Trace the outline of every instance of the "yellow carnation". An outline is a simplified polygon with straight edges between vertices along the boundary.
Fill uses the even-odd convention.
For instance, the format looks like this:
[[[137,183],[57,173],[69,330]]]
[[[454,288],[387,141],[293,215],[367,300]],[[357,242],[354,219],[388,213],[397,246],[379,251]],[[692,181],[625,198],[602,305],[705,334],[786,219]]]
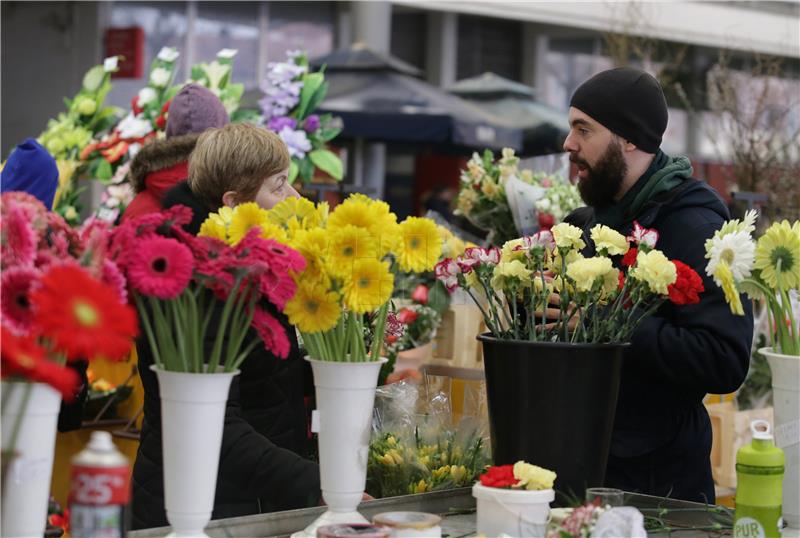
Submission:
[[[567,266],[567,276],[573,280],[578,291],[588,292],[592,290],[598,279],[605,279],[608,273],[616,272],[610,259],[605,257],[593,257],[591,258],[585,258],[574,261]]]
[[[674,264],[660,251],[656,250],[648,252],[639,252],[637,256],[637,263],[635,268],[630,271],[630,276],[637,280],[647,283],[651,291],[658,294],[664,295],[668,295],[668,286],[674,283],[677,278],[677,272]]]
[[[600,224],[596,224],[591,230],[591,237],[595,245],[598,252],[605,252],[605,254],[610,256],[619,255],[624,255],[629,249],[629,243],[625,236],[607,226]]]
[[[530,284],[531,276],[531,272],[520,260],[502,261],[494,268],[492,280],[492,286],[496,289],[503,289],[513,284],[524,286]]]
[[[582,249],[585,247],[585,243],[582,238],[583,233],[581,229],[567,223],[560,223],[551,229],[557,247],[562,248]]]
[[[481,184],[481,190],[485,196],[486,196],[490,199],[497,199],[502,193],[502,187],[489,178]]]
[[[519,238],[507,241],[503,245],[501,251],[501,260],[522,260],[525,256],[525,251],[521,249],[517,251],[513,250],[517,247],[523,246],[524,238]]]
[[[557,476],[555,472],[533,465],[526,463],[522,461],[518,461],[513,468],[514,476],[518,481],[517,486],[529,490],[541,490],[552,489]]]

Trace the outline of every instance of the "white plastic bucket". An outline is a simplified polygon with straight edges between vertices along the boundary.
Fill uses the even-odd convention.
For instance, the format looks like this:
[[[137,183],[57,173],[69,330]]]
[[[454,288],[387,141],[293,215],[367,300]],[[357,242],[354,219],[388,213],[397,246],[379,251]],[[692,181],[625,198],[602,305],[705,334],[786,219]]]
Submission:
[[[555,493],[553,489],[534,491],[486,487],[477,482],[473,487],[472,493],[477,501],[477,533],[485,535],[490,538],[494,538],[504,534],[516,538],[545,538],[550,515],[550,503],[555,499]]]

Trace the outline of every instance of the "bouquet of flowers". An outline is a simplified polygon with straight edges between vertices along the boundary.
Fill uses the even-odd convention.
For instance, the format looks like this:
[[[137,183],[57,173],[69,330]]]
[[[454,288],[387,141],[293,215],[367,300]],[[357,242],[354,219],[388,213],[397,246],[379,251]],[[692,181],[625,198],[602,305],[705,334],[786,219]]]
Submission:
[[[244,84],[231,82],[233,66],[233,59],[238,51],[234,49],[222,49],[217,54],[216,59],[209,63],[200,63],[191,68],[191,81],[203,85],[220,98],[232,122],[249,121],[258,121],[259,117],[256,112],[248,110],[240,110],[239,106],[244,90]]]
[[[105,99],[111,88],[110,74],[118,70],[118,57],[109,57],[101,64],[89,69],[84,76],[81,89],[73,99],[64,99],[67,110],[48,122],[47,128],[37,139],[55,158],[59,169],[59,185],[54,201],[54,210],[61,214],[71,223],[77,223],[77,213],[76,204],[78,192],[74,191],[73,178],[82,168],[80,156],[84,149],[90,145],[95,134],[107,129],[117,121],[118,108],[104,106]]]
[[[521,461],[511,465],[490,466],[480,477],[480,482],[483,486],[496,488],[530,490],[538,491],[552,489],[557,476],[555,472]]]
[[[500,158],[496,160],[491,150],[486,150],[482,156],[475,152],[468,162],[466,170],[462,171],[456,213],[464,216],[477,227],[489,232],[488,243],[499,246],[510,239],[535,232],[539,228],[548,229],[572,210],[582,205],[577,188],[566,180],[546,174],[535,174],[530,170],[519,170],[519,160],[512,149],[504,148]],[[537,223],[536,216],[537,210],[540,214]]]
[[[207,219],[201,228],[201,235],[213,237],[223,241],[236,242],[251,228],[256,228],[264,237],[287,238],[288,244],[299,252],[305,263],[300,269],[295,268],[291,275],[298,291],[282,307],[290,322],[300,330],[304,342],[312,357],[319,360],[358,362],[372,360],[379,355],[395,280],[392,270],[394,265],[404,271],[427,271],[434,266],[441,252],[441,241],[434,223],[428,219],[410,217],[400,224],[385,202],[372,200],[364,195],[353,194],[329,214],[326,202],[316,205],[305,199],[288,198],[267,212],[254,204],[243,204],[230,211],[224,208]],[[371,351],[365,341],[365,335],[371,335]]]
[[[437,265],[436,274],[449,290],[465,289],[482,311],[488,328],[495,338],[535,341],[553,341],[589,343],[626,343],[638,323],[667,300],[679,305],[697,303],[704,288],[700,276],[690,267],[677,260],[671,261],[655,247],[659,234],[635,224],[633,235],[626,237],[599,223],[591,229],[591,238],[596,249],[596,256],[584,257],[581,252],[585,245],[582,230],[564,222],[547,231],[506,242],[502,248],[471,248],[454,260],[444,260]],[[615,268],[615,260],[619,261],[624,271]]]
[[[306,54],[298,51],[287,52],[288,58],[284,63],[269,63],[267,75],[260,85],[264,95],[260,102],[266,127],[278,134],[288,147],[292,160],[288,181],[293,182],[299,176],[306,183],[312,180],[316,167],[337,180],[341,180],[343,176],[342,162],[337,155],[326,148],[327,143],[334,139],[341,131],[341,122],[329,114],[319,115],[313,113],[326,96],[328,86],[325,81],[323,72],[310,72]]]
[[[118,269],[107,257],[109,230],[103,224],[89,223],[80,230],[73,229],[56,213],[48,211],[41,202],[23,192],[2,194],[2,223],[0,242],[2,247],[0,292],[2,296],[2,378],[45,383],[58,390],[66,401],[73,401],[80,381],[79,375],[65,364],[78,360],[95,359],[120,360],[127,356],[137,332],[136,313],[126,304],[125,281]],[[20,421],[14,424],[10,442],[4,449],[13,453]]]
[[[244,229],[233,246],[215,237],[195,237],[181,228],[192,219],[192,211],[181,205],[155,214],[145,215],[127,222],[115,230],[112,245],[112,254],[127,277],[157,366],[168,371],[200,373],[215,373],[221,366],[226,373],[234,371],[260,342],[277,357],[287,358],[290,344],[284,328],[270,312],[272,308],[283,309],[295,293],[296,286],[290,274],[305,270],[306,262],[297,252],[273,239],[260,238],[260,230]],[[207,368],[203,365],[207,341],[212,344]],[[246,342],[251,325],[259,337]],[[213,326],[209,323],[216,312],[220,319]],[[237,227],[242,219],[236,216],[234,222]]]
[[[757,215],[756,211],[748,211],[743,219],[729,221],[706,242],[706,256],[709,260],[706,271],[722,289],[733,313],[739,315],[745,314],[739,293],[746,293],[754,299],[760,299],[766,302],[773,349],[777,352],[788,355],[800,355],[800,331],[794,310],[792,297],[796,297],[800,282],[800,222],[791,223],[786,220],[772,224],[757,241],[753,237]]]

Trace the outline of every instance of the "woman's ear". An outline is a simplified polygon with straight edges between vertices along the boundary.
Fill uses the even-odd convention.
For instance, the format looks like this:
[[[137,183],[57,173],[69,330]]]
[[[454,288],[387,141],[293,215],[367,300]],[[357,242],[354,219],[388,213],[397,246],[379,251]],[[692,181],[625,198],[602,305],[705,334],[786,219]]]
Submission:
[[[227,191],[223,194],[222,201],[223,205],[232,208],[238,205],[237,198],[237,193],[234,191]]]

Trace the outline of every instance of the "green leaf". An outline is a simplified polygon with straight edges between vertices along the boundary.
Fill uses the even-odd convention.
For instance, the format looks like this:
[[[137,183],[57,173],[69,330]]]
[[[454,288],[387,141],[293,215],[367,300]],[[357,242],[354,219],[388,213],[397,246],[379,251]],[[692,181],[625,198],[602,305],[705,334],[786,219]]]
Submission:
[[[306,117],[310,115],[322,102],[327,94],[328,86],[327,82],[321,85],[313,95],[310,100],[306,109]]]
[[[113,175],[113,171],[111,165],[105,158],[100,158],[96,170],[96,179],[103,181],[107,181],[111,179]]]
[[[314,172],[314,166],[308,155],[301,160],[300,160],[298,164],[300,177],[302,178],[304,182],[309,182],[313,178]]]
[[[297,158],[292,158],[289,169],[289,173],[288,180],[291,185],[295,180],[299,172],[299,168],[297,164]]]
[[[240,101],[245,89],[244,84],[240,83],[231,83],[226,86],[226,91],[229,99],[235,99],[236,101]]]
[[[258,124],[261,118],[261,116],[258,111],[250,109],[238,109],[230,115],[230,119],[231,123],[249,123]]]
[[[94,93],[99,89],[105,76],[105,72],[102,65],[98,65],[91,68],[84,76],[82,85],[85,90]]]
[[[309,159],[316,167],[325,172],[337,180],[341,180],[343,176],[343,168],[341,159],[337,155],[330,151],[325,149],[311,151],[308,155]]]
[[[201,65],[196,65],[191,67],[191,79],[197,82],[201,82],[204,86],[208,84],[208,81],[204,71]]]
[[[324,77],[318,73],[311,73],[305,77],[303,87],[300,96],[300,101],[298,106],[296,119],[300,121],[306,118],[312,109],[309,105],[317,92],[324,82]]]

